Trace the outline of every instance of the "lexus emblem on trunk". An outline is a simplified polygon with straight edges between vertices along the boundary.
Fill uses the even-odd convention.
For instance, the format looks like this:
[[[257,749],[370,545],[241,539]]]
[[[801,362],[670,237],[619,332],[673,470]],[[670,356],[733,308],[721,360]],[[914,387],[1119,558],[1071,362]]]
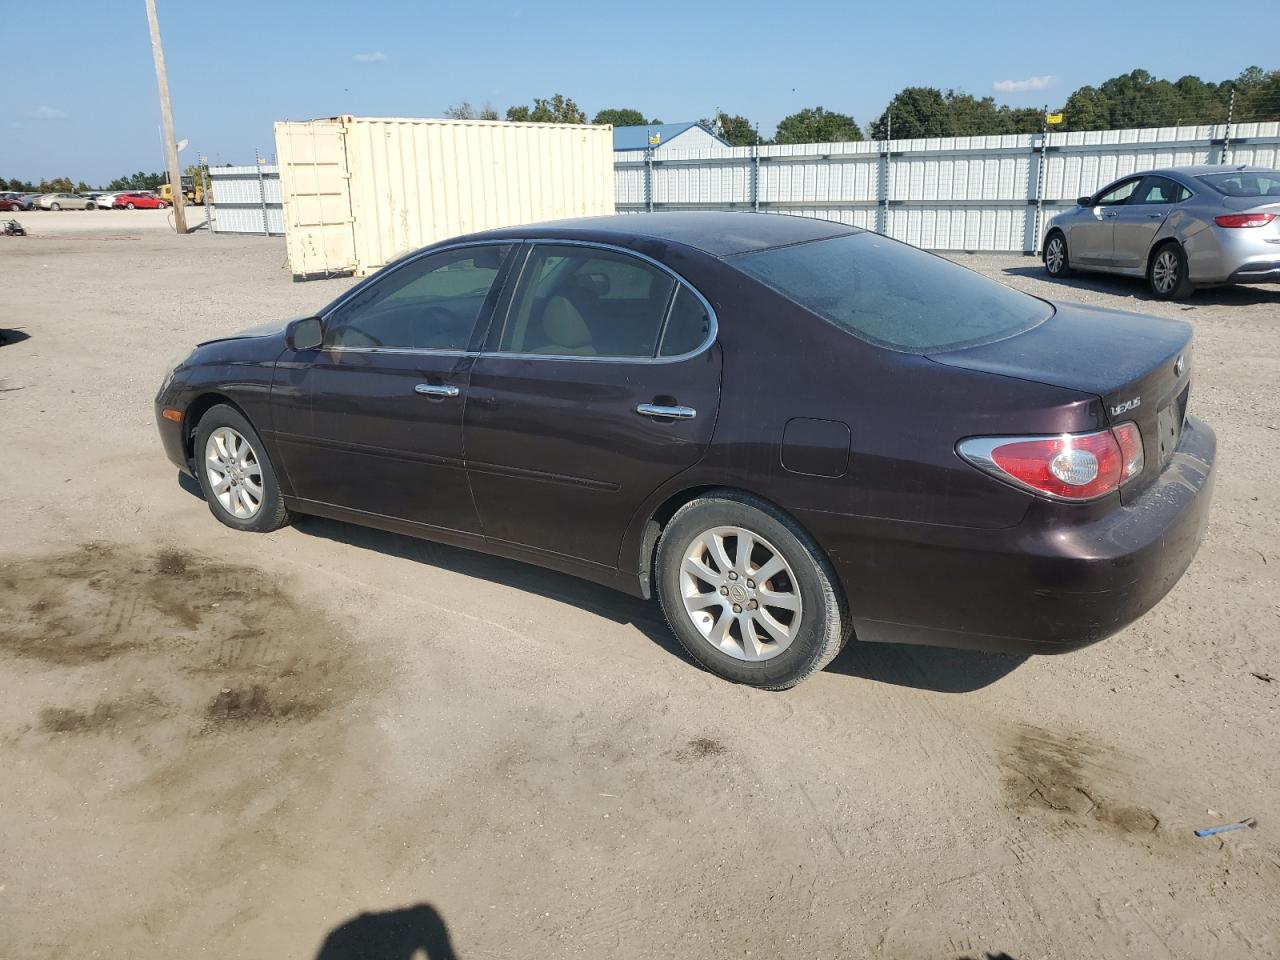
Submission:
[[[1185,355],[1180,354],[1175,361],[1175,376],[1181,376],[1185,368]]]

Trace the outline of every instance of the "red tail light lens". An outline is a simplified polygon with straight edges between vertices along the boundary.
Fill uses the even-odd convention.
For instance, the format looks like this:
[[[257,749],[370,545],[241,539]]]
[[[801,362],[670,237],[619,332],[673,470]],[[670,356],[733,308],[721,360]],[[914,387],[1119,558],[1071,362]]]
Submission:
[[[1223,215],[1215,217],[1215,222],[1219,227],[1234,228],[1241,228],[1260,227],[1266,225],[1276,218],[1276,214],[1268,213],[1244,213]]]
[[[974,438],[960,442],[957,450],[965,460],[997,477],[1034,492],[1065,500],[1082,501],[1094,499],[1112,492],[1143,469],[1142,438],[1136,423],[1125,423],[1115,429],[1086,434],[1064,434],[1059,436]]]

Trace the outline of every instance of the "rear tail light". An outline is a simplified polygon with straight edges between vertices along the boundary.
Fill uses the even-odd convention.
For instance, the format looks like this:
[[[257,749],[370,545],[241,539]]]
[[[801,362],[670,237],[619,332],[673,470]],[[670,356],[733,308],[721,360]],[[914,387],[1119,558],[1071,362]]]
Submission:
[[[1033,492],[1071,501],[1091,500],[1113,492],[1143,470],[1144,462],[1141,433],[1135,423],[1127,422],[1112,429],[1084,434],[1064,434],[1055,436],[971,438],[960,443],[956,449],[966,461],[1002,480]]]
[[[1234,228],[1241,228],[1260,227],[1266,225],[1276,218],[1276,214],[1268,213],[1243,213],[1215,216],[1215,222],[1219,227]]]

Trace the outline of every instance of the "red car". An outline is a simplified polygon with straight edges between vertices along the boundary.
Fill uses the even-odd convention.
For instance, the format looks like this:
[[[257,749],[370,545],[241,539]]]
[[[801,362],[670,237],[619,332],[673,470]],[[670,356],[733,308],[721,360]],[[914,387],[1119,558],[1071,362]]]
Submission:
[[[18,211],[23,209],[21,202],[15,198],[0,198],[0,211]]]
[[[136,193],[125,193],[117,196],[111,206],[116,209],[163,209],[169,206],[168,201],[146,194]]]

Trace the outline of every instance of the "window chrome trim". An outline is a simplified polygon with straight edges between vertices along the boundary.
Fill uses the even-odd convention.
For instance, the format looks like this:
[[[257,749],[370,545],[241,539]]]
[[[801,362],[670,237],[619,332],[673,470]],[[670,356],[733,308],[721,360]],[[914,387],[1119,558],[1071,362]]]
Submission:
[[[674,269],[647,255],[618,245],[594,241],[529,237],[519,241],[530,248],[549,245],[572,246],[603,250],[643,261],[672,277],[678,286],[686,287],[699,301],[708,315],[708,335],[696,348],[683,354],[667,357],[657,355],[660,350],[668,319],[675,300],[674,293],[669,299],[661,322],[653,356],[624,356],[558,355],[538,353],[520,353],[497,350],[481,350],[479,357],[541,360],[602,362],[609,363],[670,363],[687,361],[703,353],[716,341],[718,334],[718,316],[707,298],[689,281]],[[514,295],[523,279],[529,258],[526,255],[502,321],[503,334],[515,302]]]

